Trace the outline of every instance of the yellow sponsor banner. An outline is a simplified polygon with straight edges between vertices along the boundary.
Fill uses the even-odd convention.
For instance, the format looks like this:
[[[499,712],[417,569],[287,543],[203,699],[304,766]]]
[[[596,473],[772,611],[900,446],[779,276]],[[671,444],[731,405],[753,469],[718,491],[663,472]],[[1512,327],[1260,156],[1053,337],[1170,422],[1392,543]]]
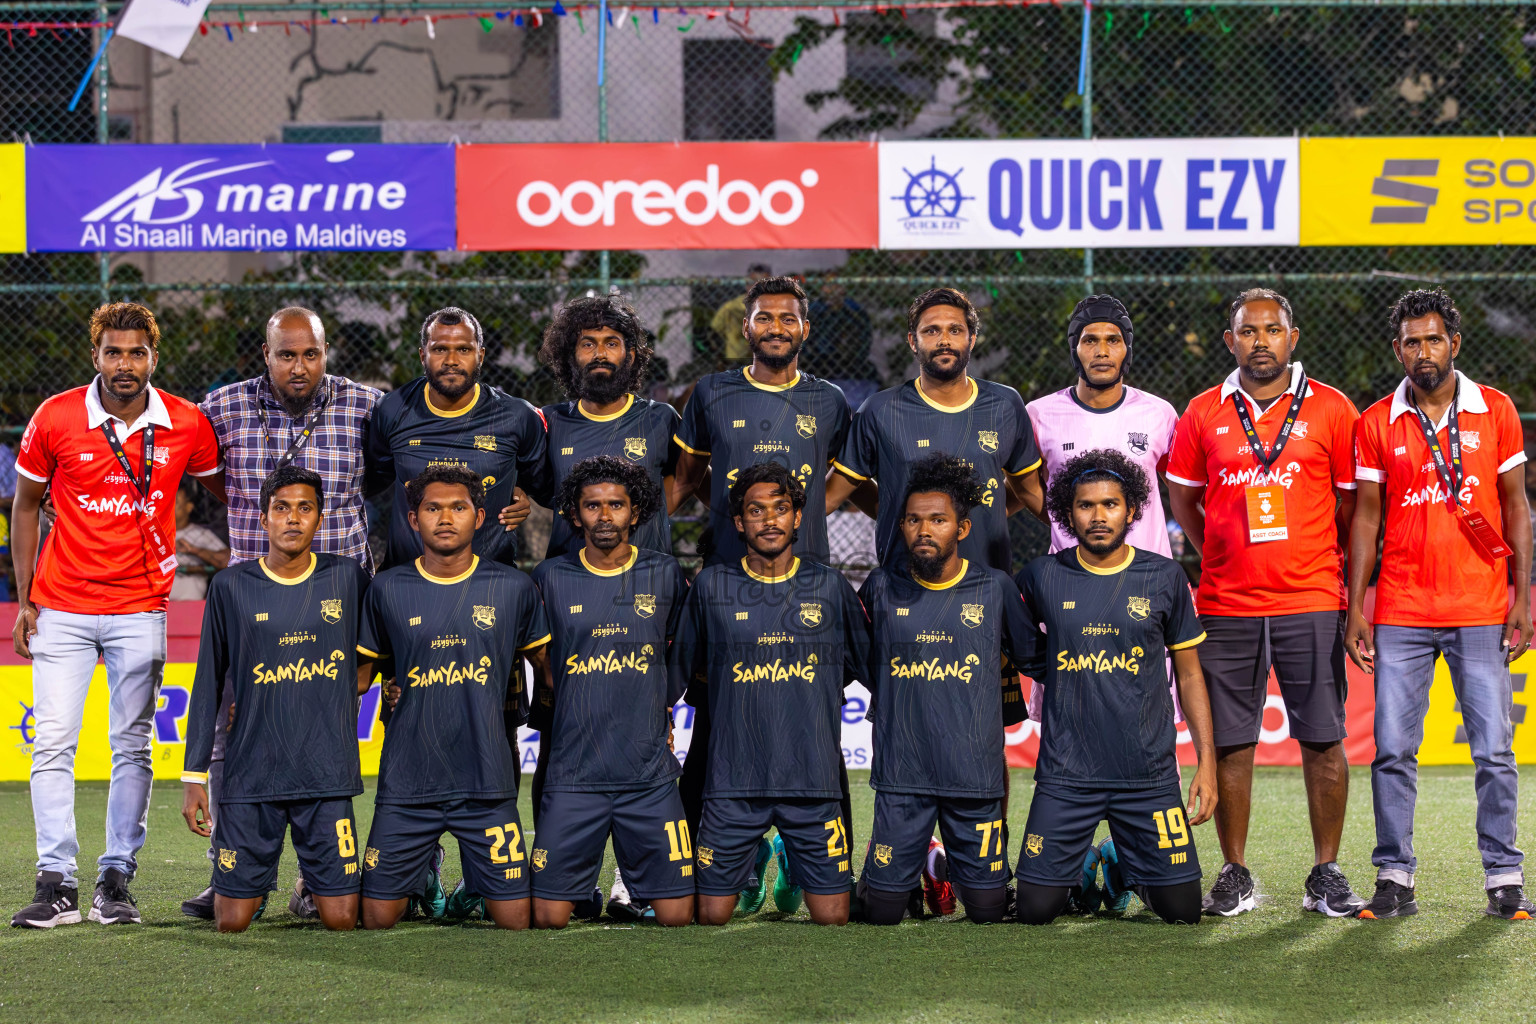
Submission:
[[[25,146],[21,144],[0,144],[0,253],[26,252]]]
[[[152,727],[154,778],[169,780],[179,779],[184,761],[187,718],[195,667],[192,663],[167,663]],[[0,666],[0,715],[6,728],[0,744],[0,781],[24,781],[29,778],[35,725],[32,714],[32,669],[27,666]],[[107,738],[109,696],[104,666],[97,666],[88,695],[76,756],[75,773],[78,780],[105,780],[110,777],[111,753]],[[358,730],[362,774],[377,775],[384,730],[377,720],[379,691],[376,685],[359,701]]]
[[[1528,137],[1410,137],[1318,138],[1300,140],[1301,245],[1469,245],[1530,244],[1536,241],[1536,138]]]

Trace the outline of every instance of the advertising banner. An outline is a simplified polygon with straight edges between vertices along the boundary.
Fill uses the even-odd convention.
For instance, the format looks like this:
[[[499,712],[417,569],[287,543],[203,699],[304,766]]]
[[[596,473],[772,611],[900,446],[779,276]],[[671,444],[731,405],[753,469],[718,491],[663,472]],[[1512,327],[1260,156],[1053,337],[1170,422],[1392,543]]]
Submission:
[[[610,144],[527,144],[462,146],[458,151],[458,247],[468,250],[874,248],[878,242],[876,199],[877,148],[873,143],[722,143]]]
[[[27,148],[28,243],[33,251],[116,251],[441,250],[454,248],[454,162],[452,146],[356,145],[192,146],[170,145],[52,145]]]
[[[1293,138],[965,141],[937,140],[881,143],[879,153],[880,248],[888,249],[990,249],[1203,246],[1284,246],[1297,244],[1299,202],[1297,141]]]
[[[26,252],[26,199],[25,146],[18,144],[2,144],[0,148],[0,253]]]
[[[1508,245],[1536,243],[1536,137],[1429,137],[1327,138],[1301,140],[1302,192],[1301,245],[1340,245]]]

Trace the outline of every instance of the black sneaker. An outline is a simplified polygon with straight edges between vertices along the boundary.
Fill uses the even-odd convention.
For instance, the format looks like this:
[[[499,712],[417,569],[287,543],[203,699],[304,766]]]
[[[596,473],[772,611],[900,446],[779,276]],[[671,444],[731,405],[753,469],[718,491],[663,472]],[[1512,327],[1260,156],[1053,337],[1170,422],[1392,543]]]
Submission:
[[[41,870],[37,875],[34,900],[15,914],[11,921],[12,927],[30,927],[44,929],[51,929],[58,925],[80,923],[82,919],[79,908],[78,891],[76,887],[64,885],[62,873]]]
[[[603,892],[600,887],[595,887],[591,898],[573,901],[573,909],[572,916],[579,920],[590,922],[597,921],[602,915],[605,909]]]
[[[1315,865],[1306,880],[1303,906],[1305,911],[1316,911],[1331,917],[1354,917],[1365,905],[1365,901],[1353,892],[1348,880],[1334,862],[1322,865]]]
[[[102,924],[141,923],[141,918],[135,902],[127,887],[128,877],[118,869],[108,868],[95,887],[89,919]]]
[[[1254,881],[1248,869],[1244,866],[1228,862],[1222,868],[1210,891],[1202,901],[1203,912],[1208,915],[1230,917],[1256,908],[1256,891]]]
[[[1409,916],[1417,913],[1417,906],[1413,889],[1387,879],[1377,879],[1374,895],[1358,913],[1357,918],[1364,920],[1373,920],[1403,916]]]
[[[1499,916],[1508,920],[1531,920],[1536,910],[1536,905],[1526,898],[1521,885],[1505,885],[1488,890],[1489,902],[1485,912],[1491,916]]]
[[[209,886],[198,895],[181,903],[181,912],[189,917],[205,920],[214,920],[215,915],[214,906],[215,893],[213,887]]]

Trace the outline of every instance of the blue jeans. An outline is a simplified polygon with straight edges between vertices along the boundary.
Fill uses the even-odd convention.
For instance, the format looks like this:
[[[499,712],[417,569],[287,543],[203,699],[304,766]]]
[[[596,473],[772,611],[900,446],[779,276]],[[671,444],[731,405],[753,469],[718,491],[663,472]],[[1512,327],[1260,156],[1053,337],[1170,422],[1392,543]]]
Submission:
[[[1381,625],[1374,630],[1376,699],[1374,721],[1377,752],[1372,764],[1372,785],[1377,841],[1372,860],[1378,869],[1378,878],[1412,887],[1416,865],[1412,844],[1417,784],[1417,753],[1422,743],[1436,658],[1445,656],[1475,766],[1476,828],[1487,888],[1523,882],[1523,853],[1516,847],[1518,772],[1512,748],[1512,681],[1501,644],[1502,625],[1436,628]]]
[[[41,608],[32,642],[35,733],[30,783],[38,852],[37,869],[62,873],[67,885],[76,885],[78,844],[74,813],[74,763],[85,703],[98,658],[105,662],[109,696],[108,737],[112,753],[111,778],[106,810],[105,849],[98,861],[98,879],[110,867],[134,877],[137,854],[145,842],[152,777],[151,728],[166,656],[166,616],[164,611],[95,616]]]

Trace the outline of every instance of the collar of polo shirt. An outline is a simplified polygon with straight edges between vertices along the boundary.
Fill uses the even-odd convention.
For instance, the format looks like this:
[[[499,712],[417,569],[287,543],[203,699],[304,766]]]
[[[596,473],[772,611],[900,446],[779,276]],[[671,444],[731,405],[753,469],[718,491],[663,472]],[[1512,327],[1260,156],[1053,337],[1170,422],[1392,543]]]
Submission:
[[[1234,392],[1239,393],[1257,410],[1259,403],[1240,386],[1240,370],[1234,369],[1224,382],[1221,388],[1220,399],[1224,404]],[[1303,375],[1303,369],[1300,361],[1293,361],[1288,364],[1291,371],[1291,383],[1282,394],[1294,395],[1297,383]],[[1306,391],[1302,398],[1308,397],[1312,394],[1313,390],[1309,381]]]
[[[94,431],[110,419],[125,425],[126,429],[120,436],[128,437],[149,425],[165,429],[172,429],[172,422],[163,400],[152,385],[146,387],[147,401],[145,411],[131,424],[127,424],[121,418],[107,412],[101,402],[99,392],[102,380],[99,373],[86,390],[85,401],[88,427]]]
[[[1458,381],[1458,392],[1456,400],[1458,410],[1474,414],[1486,414],[1489,410],[1480,388],[1460,371],[1456,369],[1455,374]],[[1405,376],[1394,393],[1389,414],[1389,422],[1395,422],[1399,416],[1411,413],[1415,407],[1411,401],[1411,385],[1409,379]],[[1437,432],[1447,426],[1450,411],[1448,406],[1435,426]]]

